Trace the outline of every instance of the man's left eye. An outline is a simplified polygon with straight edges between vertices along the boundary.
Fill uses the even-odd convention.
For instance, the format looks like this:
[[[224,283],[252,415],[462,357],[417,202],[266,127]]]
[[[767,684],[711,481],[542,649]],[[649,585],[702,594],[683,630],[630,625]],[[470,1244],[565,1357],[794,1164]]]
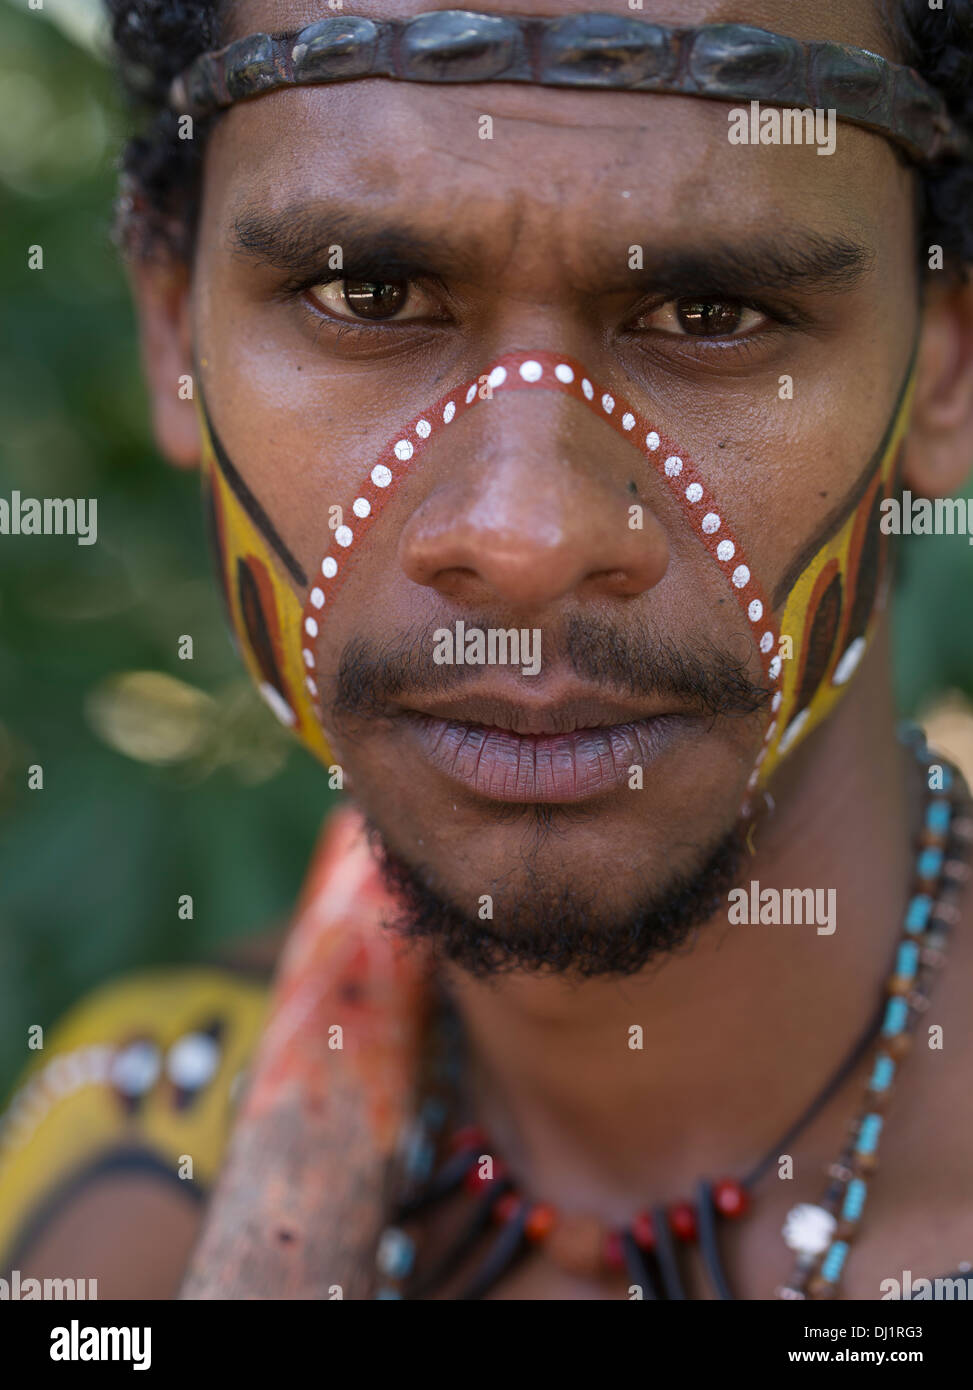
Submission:
[[[311,287],[308,293],[320,306],[336,316],[349,319],[382,320],[419,317],[429,312],[429,306],[424,303],[422,293],[407,281],[379,281],[338,279]]]
[[[640,318],[638,326],[680,337],[721,338],[741,337],[767,321],[766,315],[737,302],[703,298],[695,299],[684,298],[667,302]]]

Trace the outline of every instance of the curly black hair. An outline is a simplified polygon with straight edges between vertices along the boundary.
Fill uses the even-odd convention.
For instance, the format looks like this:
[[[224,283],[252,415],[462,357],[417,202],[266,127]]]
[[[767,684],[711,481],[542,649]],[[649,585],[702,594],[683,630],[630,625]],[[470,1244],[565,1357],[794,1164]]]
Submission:
[[[120,75],[130,98],[143,114],[143,129],[126,144],[121,160],[122,186],[119,202],[118,238],[130,254],[147,256],[159,250],[183,260],[190,258],[195,238],[202,159],[211,120],[196,122],[193,139],[180,138],[178,116],[165,107],[169,84],[197,55],[221,45],[221,25],[232,0],[107,0]],[[947,0],[944,10],[931,10],[927,0],[876,0],[899,60],[913,67],[945,97],[951,115],[973,136],[973,0]],[[973,159],[920,170],[918,211],[922,267],[928,246],[942,246],[945,264],[960,272],[973,264]]]

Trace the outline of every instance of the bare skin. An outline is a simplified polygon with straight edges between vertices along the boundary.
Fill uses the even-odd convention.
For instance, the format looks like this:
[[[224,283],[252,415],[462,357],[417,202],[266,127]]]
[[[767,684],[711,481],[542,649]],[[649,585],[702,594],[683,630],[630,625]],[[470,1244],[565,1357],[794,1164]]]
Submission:
[[[410,412],[514,345],[563,351],[654,412],[713,470],[726,506],[773,587],[873,454],[919,334],[919,380],[905,456],[905,486],[928,496],[951,491],[968,471],[973,414],[973,292],[936,281],[919,307],[911,176],[880,137],[844,126],[833,157],[805,148],[757,147],[730,159],[722,104],[674,97],[355,83],[272,95],[234,109],[221,120],[208,151],[198,253],[193,267],[134,266],[159,444],[174,463],[194,465],[200,448],[195,416],[172,385],[199,358],[207,401],[228,450],[307,569],[321,555],[322,508],[351,499],[364,465]],[[689,1175],[739,1173],[792,1121],[855,1039],[885,980],[908,891],[918,779],[897,744],[884,628],[834,715],[784,766],[774,783],[775,814],[757,829],[748,875],[764,885],[834,887],[840,907],[838,930],[827,938],[806,927],[728,927],[725,914],[700,928],[694,949],[622,981],[576,983],[518,975],[485,984],[455,972],[451,982],[472,1041],[480,1116],[533,1196],[619,1221],[647,1202],[691,1196]],[[467,427],[461,449],[435,448],[361,556],[318,651],[328,670],[355,636],[378,642],[471,610],[555,633],[569,614],[588,611],[677,640],[747,651],[748,638],[664,498],[641,479],[646,529],[627,529],[631,457],[589,426],[573,403],[519,396]],[[969,909],[928,1018],[946,1030],[942,1053],[919,1043],[902,1074],[863,1233],[847,1268],[846,1295],[874,1299],[883,1277],[944,1274],[973,1255],[973,1214],[967,1196],[973,1137],[967,1079],[973,1067],[966,984],[973,965]],[[760,719],[714,719],[664,755],[648,795],[607,794],[592,817],[565,820],[531,847],[533,870],[569,887],[602,882],[606,914],[629,907],[640,879],[691,867],[732,822],[762,737]],[[447,896],[516,888],[526,832],[414,756],[395,717],[329,729],[357,796],[401,856],[431,863]],[[239,247],[242,218],[317,218],[327,246],[334,202],[369,228],[403,227],[456,251],[452,267],[416,285],[415,319],[348,332],[313,294],[284,296],[285,272]],[[649,276],[633,286],[627,248],[644,245],[646,265],[665,264],[677,251],[807,242],[807,234],[861,250],[854,282],[784,287],[762,298],[800,318],[800,327],[760,314],[745,343],[704,344],[675,330],[670,301]],[[765,1179],[754,1215],[737,1229],[727,1260],[743,1298],[767,1298],[788,1269],[779,1226],[795,1200],[813,1201],[863,1093],[861,1071],[794,1146],[795,1180]],[[646,1],[642,16],[681,24],[743,19],[785,33],[857,44],[894,57],[868,6],[827,0],[798,9],[780,0],[731,7],[711,0]],[[569,1279],[541,1255],[499,1287],[499,1298],[617,1298],[619,1288]],[[296,29],[319,13],[305,4],[249,0],[233,8],[231,38],[263,28]],[[516,696],[541,708],[564,689],[557,670]],[[429,5],[357,5],[363,15],[401,15]],[[494,140],[476,136],[481,113],[494,116]],[[780,374],[794,377],[794,400],[779,400]],[[627,1048],[630,1025],[644,1028],[643,1051]]]

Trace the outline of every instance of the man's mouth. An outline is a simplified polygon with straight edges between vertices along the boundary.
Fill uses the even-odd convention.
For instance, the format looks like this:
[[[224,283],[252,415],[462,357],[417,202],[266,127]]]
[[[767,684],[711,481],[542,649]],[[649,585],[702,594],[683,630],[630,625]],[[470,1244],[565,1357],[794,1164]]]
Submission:
[[[670,711],[643,712],[628,704],[578,696],[557,702],[519,704],[501,696],[480,695],[433,702],[403,711],[403,720],[421,757],[446,778],[487,799],[513,803],[574,803],[598,797],[625,785],[642,787],[642,772],[687,725],[696,721],[694,716]]]

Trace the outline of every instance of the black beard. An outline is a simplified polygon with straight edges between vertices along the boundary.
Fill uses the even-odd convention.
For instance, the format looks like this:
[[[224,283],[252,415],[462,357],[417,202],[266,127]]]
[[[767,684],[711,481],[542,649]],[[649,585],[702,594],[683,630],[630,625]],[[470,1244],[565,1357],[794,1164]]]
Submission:
[[[408,864],[388,847],[375,824],[369,821],[369,833],[386,885],[398,901],[399,911],[386,925],[407,941],[426,943],[439,963],[450,963],[481,979],[516,971],[585,978],[630,976],[687,944],[695,929],[726,906],[727,893],[735,885],[744,852],[746,827],[739,822],[703,859],[697,870],[662,884],[647,885],[639,903],[624,917],[608,917],[595,887],[583,894],[576,887],[545,883],[528,871],[530,883],[513,901],[504,896],[502,927],[463,912],[436,890],[430,869]]]

